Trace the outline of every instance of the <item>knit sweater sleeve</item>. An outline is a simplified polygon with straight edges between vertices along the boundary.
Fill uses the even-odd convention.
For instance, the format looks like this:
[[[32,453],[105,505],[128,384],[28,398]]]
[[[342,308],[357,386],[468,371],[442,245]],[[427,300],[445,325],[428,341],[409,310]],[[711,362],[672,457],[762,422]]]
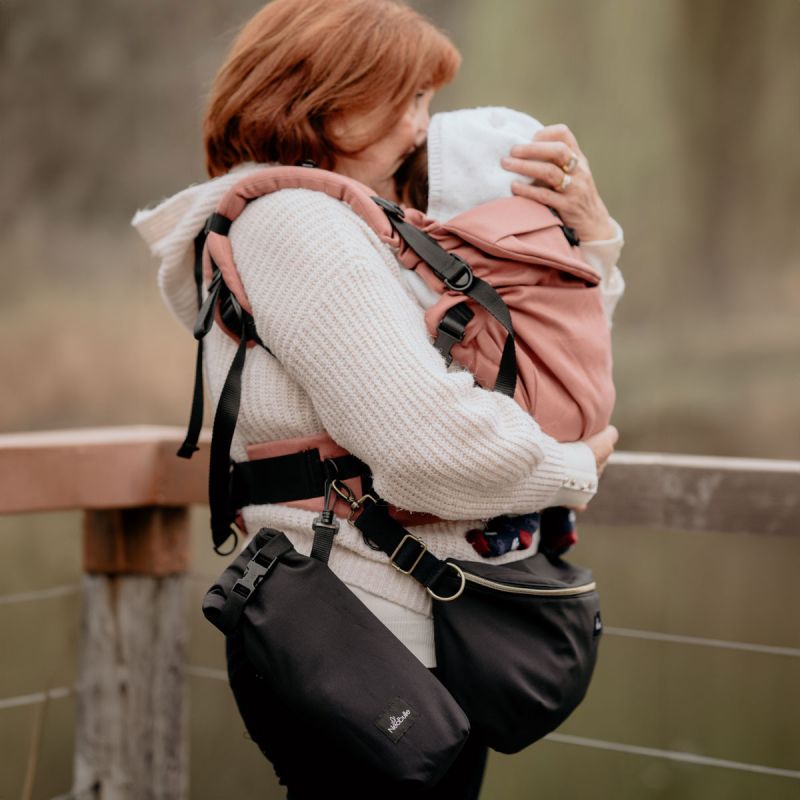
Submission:
[[[547,435],[511,398],[477,387],[468,371],[449,371],[428,338],[421,309],[402,285],[394,255],[347,206],[320,193],[294,188],[260,198],[249,205],[232,228],[231,239],[236,263],[253,310],[257,331],[283,367],[309,396],[325,429],[335,441],[371,466],[375,489],[383,498],[401,508],[432,513],[446,519],[473,519],[538,510],[554,503],[565,485],[579,490],[573,499],[587,501],[596,490],[596,479],[584,471],[585,483],[578,486],[566,466],[575,445],[561,445]]]

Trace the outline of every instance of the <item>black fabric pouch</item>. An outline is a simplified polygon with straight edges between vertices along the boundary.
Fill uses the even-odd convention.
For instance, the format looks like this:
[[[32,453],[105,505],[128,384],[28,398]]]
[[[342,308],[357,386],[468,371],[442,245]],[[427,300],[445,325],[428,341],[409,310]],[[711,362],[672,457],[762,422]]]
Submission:
[[[299,554],[282,532],[263,528],[205,595],[202,613],[227,636],[239,636],[247,658],[259,676],[303,724],[304,745],[309,753],[324,751],[335,761],[338,756],[351,769],[355,763],[374,778],[418,787],[435,785],[453,762],[469,734],[470,725],[463,711],[437,678],[389,631],[328,567],[324,560]],[[270,708],[250,711],[270,715]]]
[[[586,694],[594,669],[602,626],[598,596],[591,572],[540,552],[528,558],[498,566],[481,562],[448,560],[450,567],[436,583],[436,593],[453,600],[434,600],[435,643],[438,675],[468,716],[473,730],[495,750],[505,753],[515,753],[554,730],[577,706]]]

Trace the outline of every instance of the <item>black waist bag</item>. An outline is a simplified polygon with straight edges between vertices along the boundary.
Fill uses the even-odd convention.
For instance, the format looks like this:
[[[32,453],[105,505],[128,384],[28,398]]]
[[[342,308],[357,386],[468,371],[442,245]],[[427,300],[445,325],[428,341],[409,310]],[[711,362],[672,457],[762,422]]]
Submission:
[[[432,786],[447,771],[466,740],[470,726],[462,710],[436,677],[403,645],[331,571],[324,560],[299,554],[282,532],[264,528],[224,572],[204,597],[203,614],[225,634],[241,637],[246,656],[258,674],[304,724],[304,744],[310,754],[325,751],[379,779],[416,786]]]
[[[504,753],[515,753],[555,729],[577,707],[588,689],[595,663],[602,626],[599,610],[599,598],[590,571],[540,553],[528,558],[502,565],[447,560],[458,569],[449,569],[437,585],[437,594],[456,598],[447,602],[434,600],[435,645],[439,677],[467,714],[473,728],[492,748]]]

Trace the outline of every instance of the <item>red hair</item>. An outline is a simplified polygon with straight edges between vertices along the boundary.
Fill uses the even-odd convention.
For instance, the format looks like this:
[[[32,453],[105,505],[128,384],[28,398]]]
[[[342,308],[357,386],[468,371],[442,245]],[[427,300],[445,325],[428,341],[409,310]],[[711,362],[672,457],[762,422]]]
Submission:
[[[324,168],[332,169],[337,155],[351,155],[387,135],[419,88],[438,88],[452,79],[460,66],[460,55],[448,38],[420,14],[395,0],[274,0],[259,11],[242,29],[213,84],[203,126],[207,171],[213,178],[246,161],[295,164],[308,158]],[[331,130],[332,124],[346,114],[371,112],[386,109],[369,142],[339,142]]]

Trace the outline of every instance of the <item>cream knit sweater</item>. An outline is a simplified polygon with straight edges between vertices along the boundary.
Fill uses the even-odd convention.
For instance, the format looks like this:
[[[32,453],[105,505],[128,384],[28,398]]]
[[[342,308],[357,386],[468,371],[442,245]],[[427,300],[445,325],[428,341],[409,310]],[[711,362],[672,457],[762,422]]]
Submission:
[[[497,514],[527,512],[553,505],[586,503],[597,489],[592,453],[584,444],[560,444],[551,438],[510,398],[475,386],[471,375],[455,365],[448,369],[426,334],[422,309],[391,250],[343,203],[311,190],[289,189],[250,202],[229,233],[235,259],[254,312],[257,331],[276,357],[256,347],[248,351],[243,374],[242,402],[231,454],[236,461],[246,459],[245,445],[328,432],[335,441],[371,466],[376,492],[398,507],[435,514],[448,521],[413,529],[438,557],[477,558],[464,533]],[[428,666],[434,665],[430,599],[418,583],[392,568],[384,555],[365,546],[357,529],[342,520],[329,565]],[[192,240],[226,189],[258,165],[242,165],[228,175],[188,189],[151,210],[139,212],[132,222],[161,262],[159,281],[167,303],[188,328],[196,313],[191,264]],[[250,534],[265,525],[283,530],[302,554],[311,552],[313,512],[276,505],[247,506],[243,516]],[[236,344],[215,326],[206,339],[206,387],[215,408]],[[496,559],[499,564],[529,556],[531,550],[511,552]]]

